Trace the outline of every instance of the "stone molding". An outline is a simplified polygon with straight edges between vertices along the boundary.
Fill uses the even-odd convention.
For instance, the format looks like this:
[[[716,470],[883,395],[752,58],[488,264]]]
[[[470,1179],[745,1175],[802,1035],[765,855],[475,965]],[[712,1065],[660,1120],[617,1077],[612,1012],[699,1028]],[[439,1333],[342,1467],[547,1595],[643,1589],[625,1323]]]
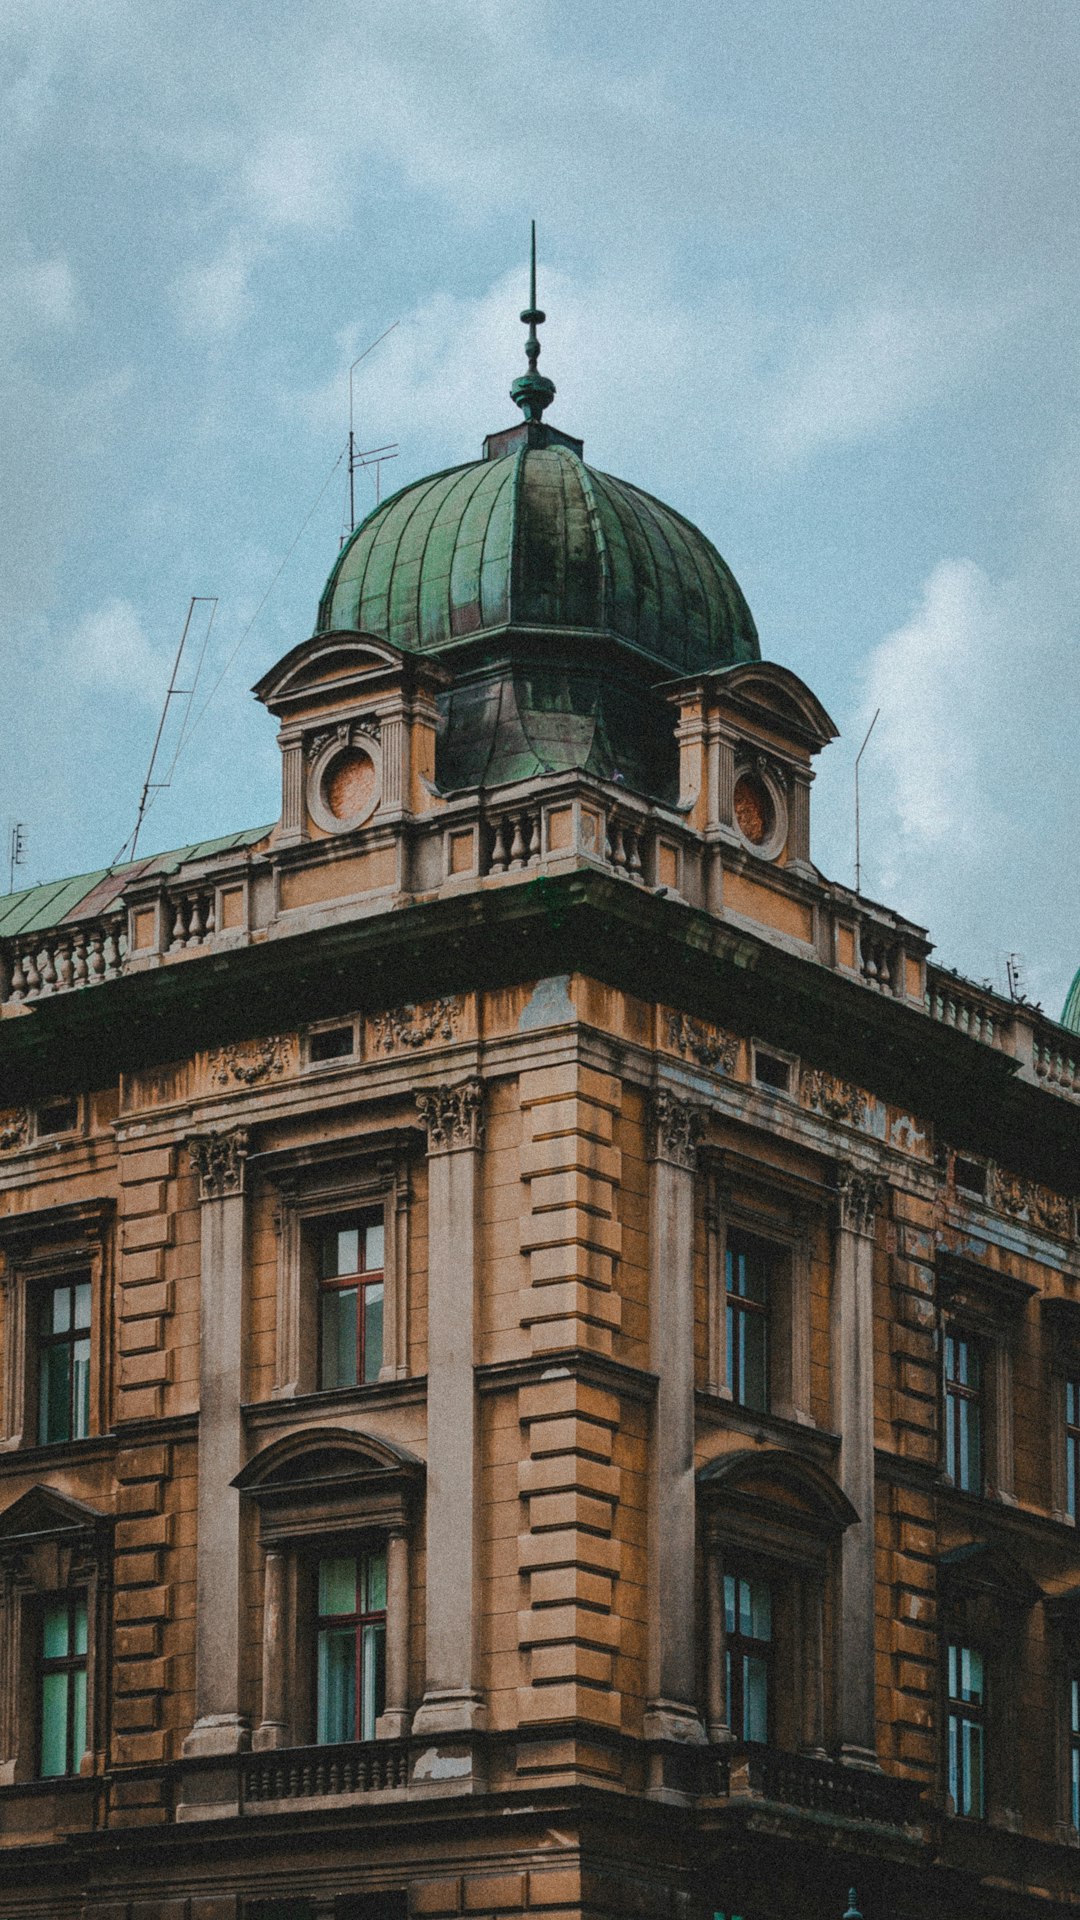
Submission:
[[[0,1113],[0,1151],[15,1151],[28,1144],[30,1135],[31,1116],[28,1108],[15,1108]]]
[[[993,1202],[998,1210],[1035,1228],[1065,1239],[1072,1238],[1072,1221],[1069,1200],[1032,1180],[995,1168],[993,1174]]]
[[[664,1089],[651,1096],[648,1113],[649,1154],[652,1159],[665,1161],[677,1167],[693,1172],[698,1167],[699,1143],[705,1127],[706,1115],[703,1108],[682,1100]]]
[[[863,1237],[872,1237],[876,1215],[885,1198],[887,1184],[877,1176],[842,1164],[838,1169],[835,1189],[837,1223],[842,1231],[848,1231]]]
[[[249,1129],[242,1127],[226,1131],[191,1134],[186,1142],[193,1168],[199,1178],[199,1197],[201,1201],[216,1201],[243,1193],[246,1160],[249,1148]]]
[[[448,996],[424,1003],[407,1003],[371,1017],[375,1046],[386,1053],[399,1049],[416,1049],[437,1038],[446,1041],[454,1040],[463,1005],[461,996]]]
[[[868,1097],[856,1086],[826,1071],[804,1068],[801,1083],[802,1102],[809,1108],[831,1119],[861,1128],[865,1123]]]
[[[481,1081],[471,1080],[455,1086],[442,1086],[416,1094],[416,1105],[428,1134],[428,1155],[478,1148],[483,1144],[484,1130],[483,1106],[484,1090]]]
[[[218,1084],[226,1086],[233,1082],[248,1085],[279,1076],[293,1065],[293,1042],[288,1036],[270,1035],[258,1040],[234,1043],[215,1050],[210,1057],[211,1078]]]

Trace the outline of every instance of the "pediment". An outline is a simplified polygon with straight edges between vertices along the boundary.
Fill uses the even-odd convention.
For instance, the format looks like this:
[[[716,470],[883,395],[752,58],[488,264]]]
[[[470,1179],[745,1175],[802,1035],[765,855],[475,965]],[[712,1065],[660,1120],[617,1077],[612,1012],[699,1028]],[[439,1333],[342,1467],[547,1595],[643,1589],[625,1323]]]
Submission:
[[[1026,1610],[1045,1596],[1042,1587],[1008,1550],[985,1540],[971,1540],[947,1549],[938,1560],[939,1576],[946,1591],[973,1597],[980,1596]]]
[[[416,658],[378,636],[356,630],[321,632],[292,648],[254,685],[253,694],[275,714],[291,713],[311,702],[324,705],[328,699],[338,702],[378,689],[421,672],[441,681],[444,676],[438,667],[417,662]]]
[[[708,677],[709,692],[719,701],[732,706],[771,730],[787,734],[815,753],[838,737],[838,728],[818,698],[805,683],[789,669],[768,661],[752,661],[719,670]]]
[[[266,1496],[299,1494],[305,1487],[311,1490],[366,1484],[385,1479],[410,1480],[423,1476],[423,1462],[404,1448],[381,1437],[345,1429],[316,1428],[290,1435],[264,1448],[238,1475],[233,1483],[241,1492]]]
[[[817,1530],[838,1533],[859,1519],[856,1510],[836,1483],[816,1464],[786,1450],[777,1448],[742,1448],[720,1455],[700,1468],[696,1477],[701,1493],[728,1505],[769,1511],[775,1518],[799,1521]]]
[[[0,1545],[21,1545],[43,1537],[84,1536],[110,1524],[109,1517],[82,1502],[44,1485],[38,1485],[28,1490],[0,1513]]]

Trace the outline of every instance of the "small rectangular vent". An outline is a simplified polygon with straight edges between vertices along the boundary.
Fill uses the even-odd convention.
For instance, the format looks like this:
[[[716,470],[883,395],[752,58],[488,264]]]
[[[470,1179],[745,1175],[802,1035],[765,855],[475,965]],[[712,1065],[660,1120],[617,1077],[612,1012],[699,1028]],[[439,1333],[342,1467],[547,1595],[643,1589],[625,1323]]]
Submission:
[[[755,1047],[754,1056],[754,1078],[758,1084],[778,1092],[789,1093],[791,1089],[791,1064],[777,1055]]]
[[[318,1030],[309,1036],[309,1058],[312,1063],[321,1063],[350,1056],[355,1052],[354,1030],[351,1024]]]
[[[74,1131],[78,1127],[79,1111],[77,1099],[66,1099],[53,1102],[39,1109],[37,1115],[37,1137],[51,1136]]]
[[[982,1199],[986,1199],[987,1187],[987,1169],[985,1165],[968,1158],[958,1155],[954,1158],[954,1180],[957,1188]]]

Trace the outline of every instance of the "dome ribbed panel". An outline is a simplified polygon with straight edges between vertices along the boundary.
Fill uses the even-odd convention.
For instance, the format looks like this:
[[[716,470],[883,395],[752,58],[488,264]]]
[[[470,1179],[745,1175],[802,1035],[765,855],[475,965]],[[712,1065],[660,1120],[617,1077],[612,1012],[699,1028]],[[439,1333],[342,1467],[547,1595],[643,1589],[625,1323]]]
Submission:
[[[518,457],[527,461],[526,484],[519,491],[511,601],[514,621],[523,625],[593,627],[600,625],[600,572],[595,540],[581,482],[581,463],[563,448],[534,449]]]

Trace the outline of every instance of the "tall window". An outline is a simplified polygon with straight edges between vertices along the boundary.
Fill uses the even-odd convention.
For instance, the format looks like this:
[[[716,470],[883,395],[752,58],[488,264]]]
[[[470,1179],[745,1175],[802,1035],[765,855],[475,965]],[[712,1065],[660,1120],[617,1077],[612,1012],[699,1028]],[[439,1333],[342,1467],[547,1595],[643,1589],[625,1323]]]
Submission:
[[[384,1229],[381,1217],[362,1215],[340,1220],[322,1231],[320,1239],[320,1385],[325,1389],[368,1383],[377,1380],[383,1360],[384,1262]]]
[[[1080,1521],[1080,1376],[1068,1376],[1065,1385],[1065,1458],[1066,1480],[1066,1511],[1075,1520]]]
[[[41,1297],[38,1332],[38,1439],[41,1444],[85,1438],[89,1431],[91,1280],[86,1272],[49,1285]]]
[[[948,1790],[958,1814],[978,1818],[983,1816],[985,1808],[985,1722],[986,1699],[984,1661],[980,1651],[951,1641],[948,1646]]]
[[[768,1582],[756,1577],[745,1577],[737,1572],[725,1574],[726,1686],[730,1726],[741,1741],[765,1743],[770,1737],[773,1645],[772,1634],[772,1595]]]
[[[1080,1675],[1074,1673],[1069,1682],[1069,1790],[1071,1823],[1074,1829],[1080,1829]]]
[[[947,1333],[945,1343],[945,1470],[959,1489],[981,1493],[983,1486],[983,1367],[980,1343],[970,1335],[954,1330]]]
[[[317,1675],[316,1740],[321,1744],[374,1739],[376,1719],[385,1705],[386,1552],[374,1551],[352,1556],[322,1558],[318,1564]]]
[[[39,1670],[39,1773],[44,1779],[77,1773],[87,1745],[87,1608],[85,1595],[48,1597],[42,1604]]]
[[[767,1244],[733,1231],[727,1237],[726,1268],[727,1385],[735,1403],[757,1411],[768,1409],[769,1288],[772,1254]]]

